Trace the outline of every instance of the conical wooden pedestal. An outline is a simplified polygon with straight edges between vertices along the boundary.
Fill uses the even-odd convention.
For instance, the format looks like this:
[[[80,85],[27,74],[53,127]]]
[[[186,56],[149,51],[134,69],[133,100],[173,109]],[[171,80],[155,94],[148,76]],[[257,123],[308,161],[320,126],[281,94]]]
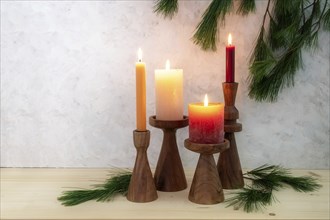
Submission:
[[[135,164],[129,186],[127,197],[128,201],[137,202],[141,203],[154,201],[158,198],[156,189],[150,168],[147,156],[147,149],[149,145],[150,137],[150,131],[133,131],[134,144],[136,148],[137,154]]]
[[[213,155],[215,153],[223,152],[229,148],[229,141],[225,139],[224,143],[216,144],[199,144],[191,142],[188,138],[185,141],[185,147],[190,150],[200,154],[200,155],[195,172],[189,194],[189,200],[195,203],[208,205],[211,204],[216,204],[224,201],[224,195],[221,184],[217,169]]]
[[[176,138],[176,130],[184,127],[188,126],[189,121],[187,115],[181,120],[171,121],[157,120],[155,115],[149,118],[149,124],[154,127],[162,129],[164,134],[161,150],[156,168],[154,177],[155,183],[157,190],[167,192],[172,192],[179,191],[183,190],[187,188],[187,183],[184,171],[178,149]]]

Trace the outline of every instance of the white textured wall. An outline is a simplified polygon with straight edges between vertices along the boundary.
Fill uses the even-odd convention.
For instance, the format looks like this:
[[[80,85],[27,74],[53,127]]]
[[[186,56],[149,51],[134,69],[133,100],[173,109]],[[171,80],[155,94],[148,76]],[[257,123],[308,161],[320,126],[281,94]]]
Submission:
[[[223,95],[220,86],[225,77],[225,48],[227,32],[232,32],[236,51],[236,80],[240,83],[237,100],[237,107],[240,111],[240,120],[243,125],[243,131],[236,134],[242,167],[254,167],[265,163],[280,164],[293,168],[329,168],[329,34],[324,32],[320,34],[320,49],[313,54],[304,53],[304,69],[297,73],[295,87],[283,90],[277,103],[258,103],[248,98],[247,81],[249,55],[260,26],[266,2],[257,0],[257,13],[244,18],[234,14],[226,18],[226,26],[220,29],[218,53],[204,52],[194,45],[190,39],[201,16],[210,1],[180,1],[178,15],[171,21],[162,19],[152,12],[153,1],[1,1],[1,167],[101,167],[116,166],[133,167],[135,152],[132,141],[132,131],[135,127],[135,66],[137,48],[142,46],[144,53],[144,60],[147,64],[147,95],[148,115],[154,114],[154,69],[163,67],[167,58],[171,60],[173,67],[184,69],[184,98],[186,113],[188,103],[202,100],[203,94],[208,93],[211,101],[223,101]],[[178,133],[178,142],[184,166],[195,167],[197,155],[183,148],[183,140],[188,136],[187,129],[180,129]],[[151,144],[148,151],[151,165],[155,167],[160,149],[162,132],[149,126],[152,133]]]

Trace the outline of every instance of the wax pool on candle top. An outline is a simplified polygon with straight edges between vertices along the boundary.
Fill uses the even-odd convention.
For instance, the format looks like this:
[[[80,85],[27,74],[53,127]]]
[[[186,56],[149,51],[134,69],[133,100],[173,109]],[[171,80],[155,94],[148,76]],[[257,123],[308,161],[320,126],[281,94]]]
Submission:
[[[142,51],[143,50],[139,49],[138,54],[138,61],[136,64],[136,118],[137,130],[140,131],[146,131],[146,67],[144,62],[142,62]]]
[[[183,119],[183,69],[170,69],[170,64],[168,60],[166,63],[166,69],[159,69],[155,70],[155,76],[156,98],[156,119],[161,120],[168,120],[170,121]]]
[[[224,140],[224,103],[207,103],[204,99],[204,103],[197,103],[189,104],[188,108],[189,116],[189,138],[191,142],[203,144],[211,144],[222,143]]]
[[[226,47],[226,82],[235,82],[235,47],[236,46],[232,45],[232,38],[231,34],[229,34],[228,39],[228,44]]]

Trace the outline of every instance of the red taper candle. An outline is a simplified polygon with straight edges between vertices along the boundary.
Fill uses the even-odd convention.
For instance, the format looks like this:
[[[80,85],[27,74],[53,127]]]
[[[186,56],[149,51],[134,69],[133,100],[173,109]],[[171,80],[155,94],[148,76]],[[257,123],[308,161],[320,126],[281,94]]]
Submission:
[[[235,82],[235,47],[236,46],[232,45],[232,38],[231,34],[229,34],[228,39],[228,44],[226,47],[226,82],[228,83]]]

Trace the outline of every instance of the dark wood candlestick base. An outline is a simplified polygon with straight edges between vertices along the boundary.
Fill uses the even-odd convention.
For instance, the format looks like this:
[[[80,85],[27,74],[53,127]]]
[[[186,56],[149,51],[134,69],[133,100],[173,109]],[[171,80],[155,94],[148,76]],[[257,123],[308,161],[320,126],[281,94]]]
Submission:
[[[223,89],[225,101],[224,118],[225,119],[224,124],[225,138],[229,140],[230,144],[230,148],[226,151],[220,154],[217,166],[222,185],[224,189],[234,189],[243,188],[244,184],[243,176],[240,161],[236,143],[235,136],[235,132],[240,132],[243,126],[235,121],[239,118],[239,113],[235,106],[235,102],[238,85],[238,83],[223,83]]]
[[[164,134],[161,150],[156,169],[154,177],[156,187],[158,191],[173,192],[183,190],[187,188],[187,183],[182,164],[178,149],[176,138],[176,130],[184,127],[188,126],[189,121],[186,115],[182,120],[170,121],[157,120],[155,115],[149,118],[149,124],[154,127],[162,129]]]
[[[220,178],[224,189],[236,189],[244,187],[244,183],[242,171],[238,152],[234,133],[225,133],[225,138],[229,140],[230,142],[230,148],[225,152],[221,153],[218,162],[218,169]]]
[[[223,152],[229,148],[229,141],[225,139],[224,143],[216,144],[201,144],[190,142],[190,140],[186,138],[185,143],[185,147],[190,150],[200,154],[198,162],[193,179],[189,194],[189,200],[195,203],[200,204],[216,204],[224,201],[224,195],[221,184],[217,169],[213,155],[215,153]]]
[[[128,201],[143,203],[146,202],[150,202],[155,200],[158,198],[156,189],[150,168],[147,156],[147,149],[149,145],[150,137],[150,131],[138,131],[134,130],[133,133],[134,143],[137,153],[135,164],[129,186],[127,196]]]

